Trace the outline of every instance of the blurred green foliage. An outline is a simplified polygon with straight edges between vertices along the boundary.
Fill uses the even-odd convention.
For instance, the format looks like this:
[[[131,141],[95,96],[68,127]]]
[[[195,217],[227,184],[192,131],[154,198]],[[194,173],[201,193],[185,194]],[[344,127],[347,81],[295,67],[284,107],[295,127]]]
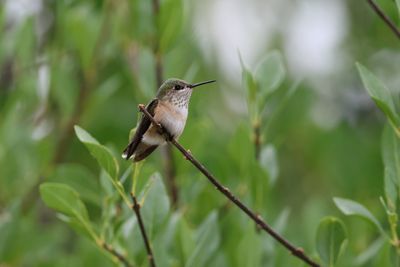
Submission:
[[[322,219],[319,226],[317,231],[317,235],[316,244],[318,252],[323,262],[327,266],[334,266],[337,260],[339,254],[341,250],[345,243],[347,234],[346,234],[344,225],[341,221],[335,218],[331,217],[327,217]]]
[[[346,3],[351,21],[343,50],[363,64],[347,64],[342,77],[331,77],[334,87],[340,87],[344,79],[356,84],[355,94],[372,97],[365,110],[346,106],[346,99],[332,99],[355,120],[344,117],[330,129],[320,127],[313,118],[320,95],[307,80],[299,82],[293,77],[282,50],[281,37],[276,35],[273,50],[269,46],[254,68],[235,54],[241,62],[243,83],[234,83],[220,71],[216,61],[205,61],[193,32],[193,1],[161,0],[158,11],[152,1],[106,0],[78,1],[44,0],[41,12],[17,23],[8,22],[3,2],[0,11],[1,40],[0,45],[0,266],[118,266],[118,261],[101,246],[105,241],[137,266],[147,266],[146,254],[135,216],[129,206],[128,192],[134,187],[143,206],[142,213],[158,266],[304,266],[267,235],[258,231],[253,222],[227,201],[178,153],[174,152],[179,198],[178,209],[173,208],[165,185],[161,153],[154,153],[143,165],[136,179],[131,178],[136,169],[119,157],[137,120],[137,105],[149,101],[155,94],[157,87],[155,65],[161,58],[164,78],[177,77],[195,82],[210,79],[219,80],[215,88],[204,88],[193,94],[186,128],[180,140],[231,191],[265,218],[276,230],[319,262],[339,266],[398,266],[399,258],[398,220],[400,183],[399,106],[398,98],[386,84],[385,77],[394,73],[389,62],[379,62],[373,55],[385,49],[398,51],[398,41],[379,19],[364,4],[352,2]],[[390,16],[398,18],[399,1],[377,1]],[[241,112],[231,107],[247,103],[247,111]],[[381,108],[388,121],[377,110],[373,101]],[[344,216],[356,215],[366,220]]]

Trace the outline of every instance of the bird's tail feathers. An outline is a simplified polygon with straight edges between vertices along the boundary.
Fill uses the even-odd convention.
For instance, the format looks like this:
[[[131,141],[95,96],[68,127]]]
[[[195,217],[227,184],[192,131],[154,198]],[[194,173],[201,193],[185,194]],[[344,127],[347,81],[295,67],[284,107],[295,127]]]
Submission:
[[[122,154],[122,158],[128,160],[129,158],[130,160],[133,155],[134,157],[134,153],[136,149],[137,145],[137,143],[135,142],[131,142],[124,150]]]

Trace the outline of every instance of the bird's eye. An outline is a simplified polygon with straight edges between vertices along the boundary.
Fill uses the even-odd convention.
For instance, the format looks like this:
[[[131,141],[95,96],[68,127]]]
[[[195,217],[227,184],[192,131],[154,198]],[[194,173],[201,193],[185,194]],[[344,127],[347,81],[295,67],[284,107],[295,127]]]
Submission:
[[[179,85],[175,85],[175,90],[182,90],[183,88],[183,87]]]

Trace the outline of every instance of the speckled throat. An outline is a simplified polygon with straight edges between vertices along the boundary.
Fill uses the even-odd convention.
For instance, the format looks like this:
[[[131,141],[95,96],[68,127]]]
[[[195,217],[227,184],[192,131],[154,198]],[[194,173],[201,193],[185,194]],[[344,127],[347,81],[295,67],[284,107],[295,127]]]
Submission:
[[[170,103],[178,108],[188,108],[189,101],[192,93],[192,89],[185,89],[187,90],[183,90],[177,91],[171,90],[160,100],[162,101],[166,101]]]

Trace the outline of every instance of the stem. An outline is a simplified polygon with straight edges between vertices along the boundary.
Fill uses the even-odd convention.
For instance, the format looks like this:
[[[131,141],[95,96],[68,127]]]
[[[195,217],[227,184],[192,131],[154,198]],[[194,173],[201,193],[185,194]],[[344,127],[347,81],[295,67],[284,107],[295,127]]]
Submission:
[[[143,162],[137,162],[133,164],[133,166],[134,170],[132,178],[132,187],[131,191],[134,196],[136,193],[136,188],[138,176],[141,168],[143,164]]]
[[[400,39],[400,31],[396,26],[395,24],[383,11],[373,0],[367,0],[368,3],[378,16],[383,20],[396,36]]]
[[[125,193],[123,186],[119,181],[115,181],[113,180],[111,181],[114,187],[117,191],[123,200],[128,206],[129,208],[130,204],[129,200]]]
[[[261,135],[261,123],[259,118],[257,118],[254,123],[253,126],[254,141],[255,153],[255,157],[257,161],[259,160],[261,149],[262,144]]]
[[[164,161],[164,169],[166,180],[166,185],[168,189],[170,197],[171,197],[171,204],[173,208],[176,208],[177,206],[179,195],[175,177],[176,177],[175,162],[174,164],[173,152],[172,148],[170,144],[167,144],[167,145],[163,147]]]
[[[261,217],[251,210],[243,203],[236,197],[232,194],[228,188],[219,183],[216,179],[199,161],[194,158],[192,154],[188,151],[181,145],[158,123],[154,119],[146,109],[144,105],[139,105],[139,110],[149,118],[152,122],[165,136],[167,141],[174,145],[184,156],[188,160],[215,186],[218,191],[219,191],[239,208],[249,217],[262,229],[270,235],[287,249],[294,255],[309,265],[315,267],[319,267],[320,265],[307,256],[304,252],[302,248],[298,248],[293,245],[283,237],[272,229]]]
[[[398,254],[400,254],[400,244],[397,233],[397,224],[390,224],[390,228],[392,236],[392,241],[391,239],[392,244],[395,248]]]
[[[297,248],[272,229],[261,217],[251,210],[243,203],[231,193],[229,189],[218,182],[214,176],[198,161],[174,139],[169,140],[185,157],[188,160],[201,172],[205,175],[208,179],[216,188],[219,191],[223,194],[238,207],[252,219],[258,226],[269,234],[275,239],[288,249],[294,255],[310,265],[311,266],[319,266],[319,265],[306,256],[301,248]]]
[[[101,246],[103,248],[108,252],[112,254],[114,256],[126,267],[133,267],[133,266],[122,254],[117,251],[111,246],[105,243],[102,243]]]
[[[255,120],[254,118],[252,126],[253,130],[253,139],[255,156],[255,160],[259,163],[261,150],[262,148],[261,123],[261,119],[260,115],[258,111],[256,111]],[[256,201],[255,203],[256,205],[256,209],[260,209],[260,208],[262,204],[262,196],[263,196],[262,192],[262,188],[263,187],[260,186],[256,187],[256,193],[255,197]],[[256,225],[256,229],[258,233],[260,229],[260,228]]]
[[[145,244],[146,249],[149,262],[151,267],[156,267],[156,266],[153,254],[148,237],[147,236],[144,225],[141,215],[140,210],[141,207],[133,193],[131,193],[132,203],[133,201],[132,210],[135,212],[142,236],[143,240]]]
[[[388,221],[390,226],[391,236],[391,243],[394,247],[395,248],[398,255],[400,255],[400,243],[399,238],[397,233],[398,217],[396,212],[396,208],[388,203],[388,206],[386,206],[386,205],[383,199],[382,198],[382,203],[383,203],[386,210]]]

